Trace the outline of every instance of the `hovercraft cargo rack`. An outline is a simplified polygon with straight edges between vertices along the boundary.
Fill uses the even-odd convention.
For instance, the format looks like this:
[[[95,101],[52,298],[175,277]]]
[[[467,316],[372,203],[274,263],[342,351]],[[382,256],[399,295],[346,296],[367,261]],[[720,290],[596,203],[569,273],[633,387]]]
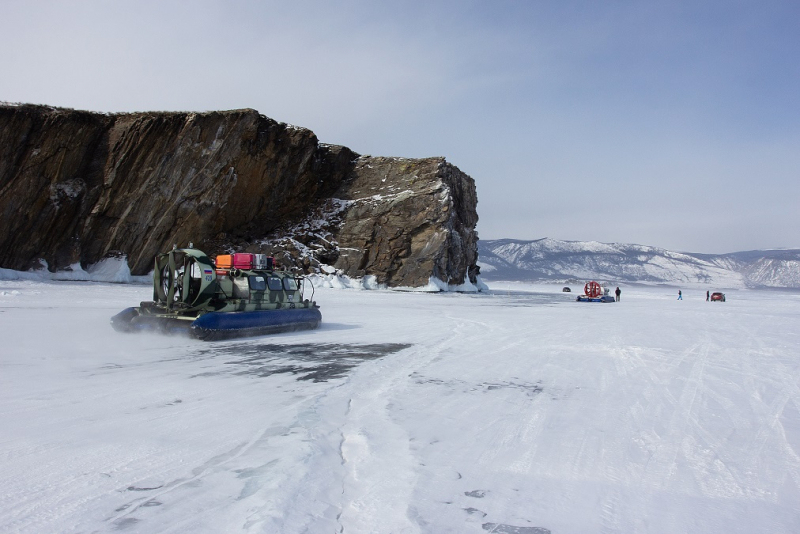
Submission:
[[[203,251],[191,248],[176,249],[155,257],[153,300],[124,310],[111,319],[112,326],[120,332],[141,332],[181,333],[205,340],[214,340],[262,335],[290,331],[316,328],[321,323],[321,314],[314,300],[304,299],[305,278],[277,268],[273,258],[262,254],[240,253],[217,256],[213,262]]]

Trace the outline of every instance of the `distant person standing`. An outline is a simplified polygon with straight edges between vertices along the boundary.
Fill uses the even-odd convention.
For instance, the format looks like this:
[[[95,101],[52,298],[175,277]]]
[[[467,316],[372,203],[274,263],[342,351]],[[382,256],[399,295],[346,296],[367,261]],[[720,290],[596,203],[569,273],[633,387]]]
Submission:
[[[619,287],[617,287],[615,291],[616,299],[617,302],[621,301],[620,300],[621,291]]]
[[[710,299],[710,291],[707,290],[706,301],[709,301]]]
[[[680,289],[678,292],[678,300],[683,300],[682,297],[682,293]]]

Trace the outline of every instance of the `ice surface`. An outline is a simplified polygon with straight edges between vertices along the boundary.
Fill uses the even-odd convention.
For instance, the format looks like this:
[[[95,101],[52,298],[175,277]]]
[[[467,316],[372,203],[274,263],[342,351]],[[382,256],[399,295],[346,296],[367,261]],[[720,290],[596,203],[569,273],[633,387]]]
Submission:
[[[426,293],[317,288],[315,297],[324,312],[320,330],[208,344],[184,338],[116,333],[108,323],[113,313],[151,297],[150,286],[4,279],[0,283],[0,481],[0,532],[197,532],[652,533],[795,533],[800,529],[800,294],[774,291],[728,291],[726,303],[705,303],[705,290],[686,288],[682,302],[672,288],[623,287],[620,304],[577,303],[558,286],[493,283],[489,293]]]

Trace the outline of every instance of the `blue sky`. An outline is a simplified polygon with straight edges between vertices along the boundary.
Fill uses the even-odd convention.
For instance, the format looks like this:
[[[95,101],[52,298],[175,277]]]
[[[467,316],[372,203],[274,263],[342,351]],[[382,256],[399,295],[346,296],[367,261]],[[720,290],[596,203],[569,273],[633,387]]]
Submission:
[[[79,1],[69,2],[0,0],[0,100],[46,104],[98,111],[205,110],[253,108],[274,119],[312,129],[322,142],[345,145],[362,154],[410,157],[443,156],[477,180],[481,238],[560,239],[636,243],[694,252],[728,252],[755,248],[800,247],[800,44],[800,4],[795,2],[481,1],[414,2],[206,1]]]

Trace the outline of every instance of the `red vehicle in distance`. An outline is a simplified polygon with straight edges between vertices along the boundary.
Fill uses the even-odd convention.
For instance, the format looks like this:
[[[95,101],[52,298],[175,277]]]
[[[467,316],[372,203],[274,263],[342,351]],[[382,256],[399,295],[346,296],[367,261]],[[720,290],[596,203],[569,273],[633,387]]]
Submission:
[[[720,292],[715,292],[711,294],[710,299],[712,301],[718,301],[725,302],[726,300],[725,294]]]

